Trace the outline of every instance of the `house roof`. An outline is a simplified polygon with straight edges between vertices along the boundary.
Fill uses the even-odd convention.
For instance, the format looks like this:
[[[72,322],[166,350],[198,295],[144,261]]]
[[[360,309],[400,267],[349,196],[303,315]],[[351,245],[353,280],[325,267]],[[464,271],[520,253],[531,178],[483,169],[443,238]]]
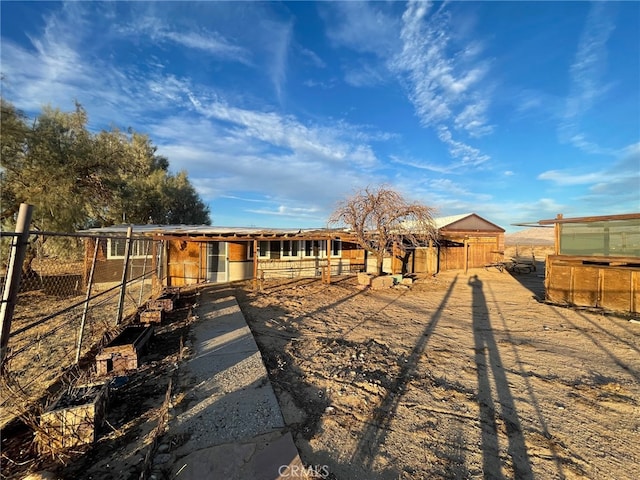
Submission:
[[[227,237],[251,239],[259,238],[290,237],[309,238],[314,237],[325,238],[330,235],[349,237],[350,233],[348,229],[330,229],[326,228],[302,229],[269,228],[257,227],[232,227],[205,225],[173,225],[141,224],[137,225],[121,224],[112,226],[88,229],[78,232],[87,234],[123,236],[131,226],[134,235],[159,236],[178,236],[218,238]],[[473,213],[434,218],[433,223],[437,230],[444,231],[498,231],[505,232],[502,228]]]
[[[467,214],[454,215],[435,218],[433,220],[434,225],[438,230],[463,219],[473,214],[471,213],[465,213]]]
[[[123,236],[131,226],[133,235],[158,236],[168,237],[173,236],[206,237],[260,238],[287,237],[301,237],[310,238],[316,236],[325,238],[329,235],[349,234],[345,229],[295,229],[248,227],[231,227],[204,225],[168,225],[146,224],[134,225],[123,224],[112,226],[88,229],[78,232],[97,235],[112,235]]]
[[[538,220],[539,225],[548,225],[566,223],[588,223],[612,221],[627,220],[635,220],[640,219],[640,213],[631,213],[627,214],[607,215],[601,216],[579,217],[569,218],[565,218],[560,215],[560,216],[554,219]]]
[[[504,232],[505,230],[499,226],[485,219],[474,213],[466,213],[464,214],[434,218],[434,224],[437,229],[441,231],[497,231]]]

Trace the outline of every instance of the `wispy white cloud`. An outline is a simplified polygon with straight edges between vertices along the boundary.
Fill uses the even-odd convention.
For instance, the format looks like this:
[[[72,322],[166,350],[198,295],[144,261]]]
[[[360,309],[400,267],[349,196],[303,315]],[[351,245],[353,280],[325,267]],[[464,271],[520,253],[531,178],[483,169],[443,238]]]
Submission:
[[[160,142],[159,152],[174,160],[177,168],[187,164],[197,190],[210,199],[232,195],[236,192],[252,192],[257,195],[269,191],[272,197],[267,208],[245,210],[254,213],[285,216],[298,215],[298,218],[312,220],[315,211],[317,219],[326,218],[330,212],[325,210],[354,187],[369,183],[375,178],[379,162],[368,140],[387,138],[382,132],[371,132],[367,126],[350,125],[343,122],[333,125],[304,124],[293,116],[247,109],[229,105],[215,96],[197,96],[187,87],[183,94],[190,99],[191,107],[198,115],[197,119],[183,115],[162,120],[149,125],[153,137]],[[276,204],[289,206],[284,210],[278,209]]]
[[[382,85],[388,81],[388,77],[387,70],[380,67],[380,65],[363,62],[361,62],[357,65],[349,64],[345,69],[344,81],[348,84],[355,87],[370,87]]]
[[[283,90],[287,76],[287,62],[292,36],[292,23],[284,24],[277,22],[269,22],[271,25],[266,28],[272,32],[270,42],[266,44],[266,48],[270,51],[270,56],[266,66],[278,100],[282,102],[283,94]]]
[[[403,23],[400,35],[403,44],[401,52],[393,58],[391,65],[394,70],[407,77],[411,88],[410,97],[418,115],[425,126],[434,126],[458,117],[456,126],[469,131],[476,135],[488,133],[492,130],[487,124],[486,113],[489,100],[485,95],[482,101],[476,101],[478,94],[473,95],[472,91],[477,90],[488,72],[488,62],[476,59],[480,52],[479,43],[471,43],[477,48],[463,50],[467,55],[456,55],[449,32],[451,19],[444,5],[432,12],[432,5],[427,2],[409,2],[402,17]]]
[[[201,28],[196,30],[173,27],[166,20],[155,15],[150,11],[144,11],[139,13],[134,23],[122,24],[115,24],[114,29],[121,35],[137,38],[147,38],[156,43],[171,43],[191,49],[199,50],[222,60],[235,61],[246,64],[250,64],[252,55],[248,49],[234,43],[219,32]]]
[[[492,133],[494,128],[492,125],[488,125],[486,112],[487,108],[487,102],[484,100],[478,100],[477,102],[466,105],[460,113],[455,117],[454,122],[456,129],[460,130],[464,130],[468,132],[471,137],[480,137]]]
[[[475,148],[454,139],[449,129],[443,125],[438,126],[438,136],[440,140],[448,146],[450,155],[454,158],[460,160],[461,165],[468,166],[478,166],[484,163],[490,159],[490,156],[482,153],[479,149]]]
[[[248,209],[247,212],[263,215],[297,218],[304,218],[319,219],[321,213],[318,208],[302,208],[283,205],[278,205],[278,207],[273,209]]]
[[[309,126],[301,123],[291,116],[283,116],[273,112],[263,112],[238,108],[215,100],[205,104],[193,103],[196,110],[208,118],[233,124],[248,139],[258,140],[274,146],[319,157],[331,162],[343,165],[348,162],[361,168],[371,168],[377,164],[377,159],[370,146],[361,144],[353,145],[348,142],[339,140],[343,132],[329,126]]]
[[[562,142],[569,143],[586,153],[601,154],[613,154],[614,150],[601,147],[594,142],[587,139],[586,134],[581,131],[581,122],[584,115],[596,105],[599,100],[603,98],[609,87],[603,80],[606,69],[607,45],[610,36],[614,29],[614,25],[609,6],[604,2],[593,2],[582,33],[574,60],[569,70],[570,82],[569,93],[565,103],[564,112],[558,130],[559,137]]]
[[[321,81],[313,79],[307,79],[302,82],[304,86],[311,88],[320,88],[326,90],[334,88],[338,81],[334,78],[326,81]]]
[[[361,53],[369,53],[385,59],[396,50],[398,45],[397,33],[399,26],[398,18],[387,10],[390,6],[380,2],[336,2],[325,5],[321,11],[326,18],[327,30],[327,36],[334,46],[345,46]]]
[[[318,54],[311,50],[302,46],[298,46],[298,50],[304,58],[308,59],[315,67],[323,69],[327,67],[326,63]]]
[[[540,220],[543,218],[536,218],[536,216],[545,215],[548,217],[555,217],[556,214],[567,210],[567,205],[559,202],[552,198],[545,197],[529,202],[517,202],[513,207],[512,212],[519,212],[523,219],[530,221]]]
[[[435,173],[446,174],[454,173],[458,165],[441,165],[426,161],[416,160],[416,159],[400,157],[396,155],[390,155],[389,157],[392,162],[401,165],[421,170],[431,171]]]
[[[591,210],[600,211],[605,204],[610,210],[613,206],[617,210],[630,210],[637,211],[640,207],[640,142],[625,147],[617,160],[606,168],[591,172],[582,172],[575,170],[552,170],[544,172],[537,177],[541,180],[549,181],[558,186],[565,187],[583,185],[588,186],[588,193],[578,199]]]
[[[458,161],[454,166],[477,166],[489,160],[488,155],[460,140],[455,140],[451,132],[451,127],[472,137],[480,137],[491,133],[494,127],[488,123],[489,93],[479,85],[488,73],[488,62],[476,59],[481,52],[480,43],[472,41],[456,53],[452,48],[449,32],[450,15],[443,4],[438,9],[427,2],[409,2],[402,18],[403,22],[400,34],[403,49],[390,62],[391,68],[400,76],[406,78],[410,87],[409,97],[424,127],[434,128],[440,140],[447,145],[450,155]]]
[[[428,180],[428,186],[431,190],[445,194],[449,196],[453,196],[465,198],[472,198],[477,202],[489,202],[492,197],[490,194],[484,194],[476,191],[472,191],[465,186],[446,178],[439,178],[439,179]]]
[[[601,179],[604,172],[592,172],[580,174],[576,174],[575,172],[568,170],[550,170],[542,173],[536,177],[540,180],[545,180],[550,181],[557,185],[562,186],[593,184]]]
[[[606,206],[610,212],[613,207],[618,211],[640,211],[640,142],[628,146],[623,150],[619,159],[611,165],[607,171],[590,187],[589,193],[583,199],[596,207]]]
[[[180,45],[190,48],[199,49],[219,57],[244,63],[249,63],[250,52],[242,47],[232,44],[218,33],[205,31],[201,33],[193,32],[157,31],[156,36],[157,38],[170,40]]]
[[[455,168],[476,166],[487,161],[490,157],[459,138],[454,140],[450,132],[453,128],[460,134],[475,138],[491,134],[494,128],[489,122],[488,113],[491,101],[490,89],[484,84],[489,72],[489,62],[480,58],[483,51],[482,43],[475,39],[452,38],[450,33],[453,20],[447,5],[413,1],[408,3],[400,19],[386,10],[389,5],[364,2],[342,2],[331,5],[334,13],[327,22],[327,34],[335,46],[343,46],[365,55],[356,63],[351,63],[345,71],[345,83],[357,87],[375,87],[390,82],[390,75],[404,86],[421,124],[426,128],[434,130],[440,140],[446,144],[455,161]]]

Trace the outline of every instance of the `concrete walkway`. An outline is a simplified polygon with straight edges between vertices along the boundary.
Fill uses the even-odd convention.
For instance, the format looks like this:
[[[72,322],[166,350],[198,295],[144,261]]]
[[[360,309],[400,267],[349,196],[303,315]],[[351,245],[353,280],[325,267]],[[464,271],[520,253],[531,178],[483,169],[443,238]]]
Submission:
[[[255,340],[234,297],[218,299],[203,291],[197,310],[198,320],[192,327],[192,355],[187,359],[181,376],[182,386],[187,382],[186,397],[176,407],[169,424],[168,438],[186,438],[186,442],[170,451],[156,453],[156,463],[172,463],[170,478],[182,480],[223,479],[249,479],[264,480],[305,478],[304,469],[290,433],[286,432],[283,418]]]

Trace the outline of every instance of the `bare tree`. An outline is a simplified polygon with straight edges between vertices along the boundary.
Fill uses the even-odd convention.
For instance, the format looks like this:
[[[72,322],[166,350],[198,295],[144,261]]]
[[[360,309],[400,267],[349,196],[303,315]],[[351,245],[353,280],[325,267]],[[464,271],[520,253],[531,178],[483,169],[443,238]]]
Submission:
[[[406,263],[406,247],[422,245],[429,240],[436,238],[436,230],[433,224],[433,217],[434,209],[419,203],[409,203],[403,196],[385,185],[375,187],[367,187],[358,191],[353,195],[338,204],[336,209],[331,216],[329,222],[335,224],[343,224],[352,230],[359,245],[376,257],[378,274],[382,273],[384,254],[393,250],[394,243],[400,250]]]

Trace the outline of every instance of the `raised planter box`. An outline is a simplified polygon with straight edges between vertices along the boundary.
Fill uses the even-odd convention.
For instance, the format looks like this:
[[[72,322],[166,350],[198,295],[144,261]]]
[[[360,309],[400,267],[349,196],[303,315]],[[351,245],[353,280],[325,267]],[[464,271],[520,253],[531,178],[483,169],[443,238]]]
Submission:
[[[175,305],[175,301],[176,301],[179,295],[167,292],[156,299],[147,301],[147,308],[150,310],[162,310],[166,312],[172,311]]]
[[[159,324],[162,322],[164,315],[164,310],[160,309],[150,309],[140,313],[140,323],[147,324],[155,323]]]
[[[153,333],[153,327],[149,325],[136,325],[124,327],[126,328],[105,347],[101,353],[96,356],[97,375],[103,375],[112,371],[118,373],[138,368],[139,364],[139,359],[145,345],[151,337]]]
[[[108,384],[98,384],[77,387],[67,392],[51,406],[49,410],[41,415],[36,440],[39,452],[45,454],[54,454],[71,448],[93,443],[97,437],[97,429],[102,426],[104,422],[108,397]]]

